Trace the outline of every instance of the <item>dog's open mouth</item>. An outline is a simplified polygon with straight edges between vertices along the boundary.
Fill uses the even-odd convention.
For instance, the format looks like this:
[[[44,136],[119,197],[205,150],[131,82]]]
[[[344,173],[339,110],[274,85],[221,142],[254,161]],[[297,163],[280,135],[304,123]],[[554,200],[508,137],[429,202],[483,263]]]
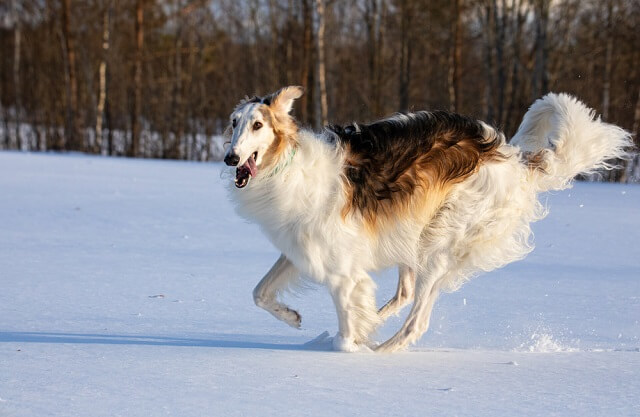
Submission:
[[[248,184],[249,180],[257,174],[257,166],[256,161],[258,154],[257,152],[254,152],[242,166],[237,167],[236,171],[235,186],[238,188],[244,188]]]

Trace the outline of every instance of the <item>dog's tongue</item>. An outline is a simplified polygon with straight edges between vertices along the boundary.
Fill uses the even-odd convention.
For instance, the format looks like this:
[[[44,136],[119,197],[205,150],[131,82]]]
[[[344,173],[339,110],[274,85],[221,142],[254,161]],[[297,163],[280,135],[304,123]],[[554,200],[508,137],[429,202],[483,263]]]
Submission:
[[[255,177],[255,176],[257,172],[257,167],[256,162],[253,157],[252,155],[243,165],[242,167],[248,171],[250,172],[251,177]]]

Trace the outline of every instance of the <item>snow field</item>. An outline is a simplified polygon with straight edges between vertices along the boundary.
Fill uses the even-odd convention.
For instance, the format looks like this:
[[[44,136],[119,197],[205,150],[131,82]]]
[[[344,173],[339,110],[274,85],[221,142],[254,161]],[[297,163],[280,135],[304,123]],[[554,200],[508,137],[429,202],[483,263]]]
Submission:
[[[409,352],[391,355],[334,353],[324,341],[306,344],[324,331],[336,332],[335,312],[325,289],[312,287],[286,297],[286,302],[302,314],[303,330],[292,329],[253,305],[251,290],[278,255],[256,227],[236,217],[228,201],[219,164],[0,152],[0,416],[251,416],[300,415],[317,416],[374,415],[397,416],[427,415],[464,416],[542,415],[629,416],[640,415],[640,189],[636,186],[582,183],[565,192],[542,196],[549,204],[550,216],[534,225],[537,248],[527,259],[472,280],[456,293],[442,295],[435,307],[429,332]],[[395,270],[376,273],[379,305],[395,290]],[[393,316],[379,332],[379,341],[391,336],[404,319]]]

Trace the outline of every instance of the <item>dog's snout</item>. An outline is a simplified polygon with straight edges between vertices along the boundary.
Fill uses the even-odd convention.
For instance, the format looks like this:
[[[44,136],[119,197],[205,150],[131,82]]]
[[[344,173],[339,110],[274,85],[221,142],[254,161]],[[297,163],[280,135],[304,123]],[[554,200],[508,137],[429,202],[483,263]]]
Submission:
[[[236,166],[239,162],[239,157],[240,156],[233,152],[230,152],[225,156],[224,161],[228,166]]]

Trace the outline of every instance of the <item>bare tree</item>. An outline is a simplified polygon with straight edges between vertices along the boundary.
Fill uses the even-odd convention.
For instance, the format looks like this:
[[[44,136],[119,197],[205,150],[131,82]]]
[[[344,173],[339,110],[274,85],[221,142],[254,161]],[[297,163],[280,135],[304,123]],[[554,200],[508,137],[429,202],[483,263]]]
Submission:
[[[0,71],[0,110],[2,111],[2,115],[4,124],[4,149],[10,149],[10,138],[9,119],[8,108],[2,105],[2,97],[4,96],[4,92],[3,88],[5,81],[4,71]]]
[[[635,106],[633,126],[631,131],[634,135],[634,141],[636,149],[640,148],[640,85],[639,87]],[[628,181],[629,174],[633,175],[635,173],[640,171],[640,154],[636,152],[636,154],[628,163],[627,170],[625,171],[626,175],[621,180]]]
[[[319,95],[318,100],[316,127],[320,127],[328,124],[328,107],[327,98],[326,75],[325,48],[325,5],[324,0],[314,0],[318,23],[316,38],[317,58],[317,76],[319,88]]]
[[[506,86],[505,59],[506,36],[507,22],[509,12],[506,0],[501,0],[499,7],[494,0],[494,9],[495,17],[494,21],[495,27],[495,45],[496,93],[497,98],[496,115],[496,122],[498,126],[503,126],[504,120],[504,105]]]
[[[312,106],[312,101],[314,94],[314,71],[311,70],[312,66],[313,50],[313,22],[312,15],[311,0],[302,0],[303,37],[302,54],[301,73],[300,77],[302,86],[306,92],[301,98],[301,118],[304,123],[311,123],[313,112],[309,110]]]
[[[182,58],[184,19],[181,10],[182,2],[178,0],[176,5],[175,20],[175,34],[173,64],[174,69],[173,80],[172,96],[170,104],[170,115],[171,125],[174,135],[173,142],[170,146],[168,157],[176,159],[180,159],[181,155],[180,144],[184,133],[183,94],[183,67]]]
[[[636,146],[640,146],[640,87],[639,85],[638,92],[635,107],[633,125],[631,132],[635,134],[635,138]]]
[[[494,0],[484,0],[481,6],[481,24],[483,28],[484,44],[483,50],[484,56],[484,67],[486,80],[484,84],[483,109],[483,113],[486,120],[493,122],[494,118],[494,106],[495,76],[494,58],[495,32],[495,25],[496,13]]]
[[[280,50],[279,46],[280,30],[277,19],[278,12],[277,1],[275,0],[269,0],[268,6],[269,16],[270,47],[268,61],[269,75],[268,82],[271,87],[271,89],[276,88],[279,83],[279,74],[277,66],[279,50]]]
[[[511,8],[513,12],[511,36],[512,41],[511,50],[512,61],[510,79],[508,90],[505,94],[509,96],[506,105],[506,113],[504,119],[504,127],[506,131],[510,132],[515,130],[516,123],[513,116],[516,111],[518,104],[523,93],[520,87],[520,75],[522,70],[521,59],[521,50],[523,30],[527,13],[526,0],[512,0],[511,4]]]
[[[532,92],[533,99],[538,98],[548,91],[548,74],[547,70],[548,54],[548,47],[547,36],[549,16],[549,11],[551,0],[534,0],[535,22],[535,60],[533,73]]]
[[[606,28],[605,30],[606,34],[605,61],[603,78],[602,99],[602,117],[605,121],[609,121],[610,101],[611,83],[614,40],[614,33],[613,29],[614,21],[614,0],[607,0],[606,5]]]
[[[299,2],[292,0],[288,0],[287,14],[286,32],[284,37],[286,62],[286,72],[285,74],[286,84],[289,85],[294,83],[294,76],[293,72],[294,66],[293,60],[294,50],[294,39],[293,34],[295,23],[295,11],[294,4],[299,4]]]
[[[368,0],[364,2],[363,16],[366,29],[368,49],[369,85],[370,93],[368,99],[369,108],[373,115],[380,115],[382,112],[382,62],[384,54],[384,44],[385,28],[384,21],[387,11],[387,2],[379,0]]]
[[[131,108],[131,143],[129,152],[130,156],[137,157],[140,151],[140,136],[141,130],[140,123],[142,104],[142,73],[144,38],[144,6],[145,0],[136,0],[135,23],[135,58],[133,76],[133,102]]]
[[[95,129],[96,139],[94,152],[102,153],[103,125],[103,121],[107,91],[107,82],[106,78],[108,57],[110,41],[110,24],[111,0],[105,0],[103,15],[102,49],[101,59],[99,69],[99,94],[96,112],[96,125]]]
[[[413,43],[412,40],[412,22],[414,10],[414,0],[401,0],[399,5],[400,7],[400,47],[399,90],[399,109],[403,111],[408,110],[409,104],[409,88],[411,80],[411,70]]]
[[[20,129],[21,122],[22,102],[20,72],[21,50],[21,41],[22,35],[21,20],[17,9],[16,0],[11,0],[11,12],[14,25],[14,50],[13,73],[13,81],[15,92],[15,102],[16,100],[14,115],[15,113],[15,139],[17,148],[22,150],[23,146]]]
[[[75,36],[71,28],[71,12],[72,8],[71,4],[71,0],[61,0],[62,4],[62,32],[64,40],[65,52],[63,58],[67,71],[67,111],[65,127],[67,141],[66,142],[67,148],[71,150],[83,150],[83,140],[80,130],[81,121],[78,103],[78,86],[76,56]]]
[[[8,116],[6,110],[2,104],[3,90],[4,80],[3,71],[0,71],[0,111],[2,114],[4,121],[4,125],[5,129],[4,134],[4,149],[9,149],[9,143],[8,120]],[[1,58],[1,53],[0,56]]]
[[[461,23],[462,15],[461,0],[453,0],[451,3],[452,7],[451,16],[452,23],[451,25],[452,41],[451,50],[449,58],[449,69],[448,74],[450,111],[459,111],[461,83],[461,65],[462,33]]]

